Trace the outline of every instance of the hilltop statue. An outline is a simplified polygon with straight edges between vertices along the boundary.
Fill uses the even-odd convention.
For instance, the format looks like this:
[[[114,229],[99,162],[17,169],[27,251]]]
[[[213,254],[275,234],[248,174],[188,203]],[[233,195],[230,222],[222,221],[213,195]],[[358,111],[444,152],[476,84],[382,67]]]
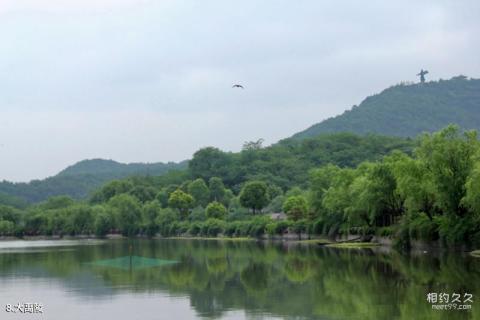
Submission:
[[[425,82],[425,75],[429,73],[428,70],[425,70],[421,69],[420,73],[417,74],[417,76],[420,76],[420,82],[423,83]]]

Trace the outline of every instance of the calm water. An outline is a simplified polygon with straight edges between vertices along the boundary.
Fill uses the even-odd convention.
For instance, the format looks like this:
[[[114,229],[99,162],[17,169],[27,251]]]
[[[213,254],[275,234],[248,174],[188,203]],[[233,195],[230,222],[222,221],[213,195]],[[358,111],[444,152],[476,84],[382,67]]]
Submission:
[[[435,255],[427,253],[411,257],[393,252],[387,253],[369,249],[359,250],[331,249],[314,245],[269,244],[252,242],[229,242],[182,240],[137,240],[133,241],[114,240],[81,242],[73,241],[0,242],[0,319],[36,319],[59,320],[82,319],[175,319],[383,319],[480,319],[480,259],[456,254]],[[473,293],[472,309],[468,311],[434,311],[425,298],[428,292],[437,293]],[[22,302],[43,303],[44,315],[13,314],[4,311],[6,304],[17,304]]]

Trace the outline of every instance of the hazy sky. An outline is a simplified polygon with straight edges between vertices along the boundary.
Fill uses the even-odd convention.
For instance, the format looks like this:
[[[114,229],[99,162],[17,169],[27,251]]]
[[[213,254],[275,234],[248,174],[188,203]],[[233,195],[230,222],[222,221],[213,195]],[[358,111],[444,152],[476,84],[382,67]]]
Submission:
[[[400,81],[415,81],[420,67],[431,71],[427,79],[449,78],[459,74],[480,78],[480,1],[317,1],[245,0],[241,1],[209,0],[0,0],[0,180],[26,181],[52,175],[69,165],[86,158],[106,158],[124,162],[178,161],[188,158],[199,148],[212,145],[225,150],[238,151],[244,141],[262,138],[271,144],[326,118],[341,113],[364,98]],[[244,84],[245,90],[230,88],[235,83]]]

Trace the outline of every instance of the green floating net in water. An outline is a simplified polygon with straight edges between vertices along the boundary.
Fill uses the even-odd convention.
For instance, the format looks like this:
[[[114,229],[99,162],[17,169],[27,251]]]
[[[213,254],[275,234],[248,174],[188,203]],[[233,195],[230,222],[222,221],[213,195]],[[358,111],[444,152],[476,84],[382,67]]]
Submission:
[[[154,267],[169,265],[178,263],[178,261],[172,260],[168,260],[148,258],[137,256],[125,256],[121,257],[112,259],[100,260],[89,263],[91,265],[105,267],[111,267],[120,269],[125,270],[135,270],[147,268]]]

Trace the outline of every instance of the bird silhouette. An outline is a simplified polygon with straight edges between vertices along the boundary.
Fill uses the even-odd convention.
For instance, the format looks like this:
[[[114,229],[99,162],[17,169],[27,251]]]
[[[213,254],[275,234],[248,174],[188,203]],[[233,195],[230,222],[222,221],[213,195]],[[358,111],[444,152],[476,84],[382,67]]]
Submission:
[[[239,84],[235,84],[231,87],[234,88],[239,88],[243,89],[245,88],[241,85]]]

